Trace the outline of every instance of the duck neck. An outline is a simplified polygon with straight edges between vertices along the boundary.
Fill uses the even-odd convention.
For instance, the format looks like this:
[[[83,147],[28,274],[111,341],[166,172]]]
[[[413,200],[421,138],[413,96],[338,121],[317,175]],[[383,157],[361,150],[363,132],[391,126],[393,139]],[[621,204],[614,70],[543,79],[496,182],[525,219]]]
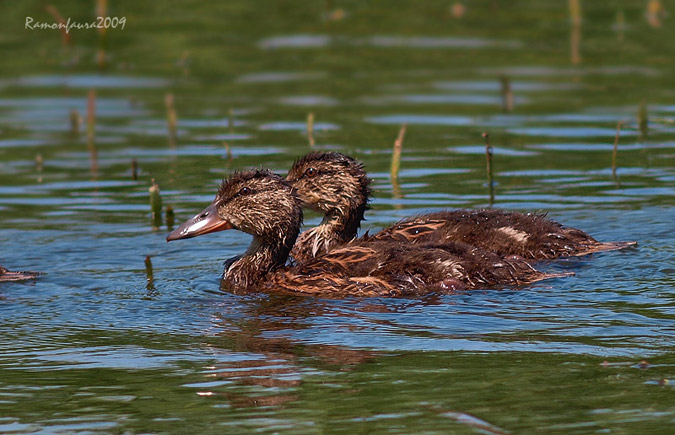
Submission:
[[[319,226],[320,230],[317,235],[341,243],[347,242],[355,237],[362,221],[364,217],[366,206],[365,202],[355,207],[351,207],[344,210],[339,210],[332,213],[327,213]]]
[[[335,247],[348,242],[356,237],[361,222],[364,218],[365,212],[368,208],[371,191],[369,185],[371,180],[365,175],[365,171],[345,180],[341,189],[335,189],[340,192],[334,194],[329,201],[319,203],[315,210],[324,212],[324,217],[321,223],[310,231],[313,249],[313,257],[325,252]]]
[[[253,240],[244,255],[227,265],[223,275],[223,283],[226,288],[233,290],[246,290],[257,286],[264,281],[266,275],[284,266],[288,258],[291,249],[297,237],[299,230],[295,230],[288,234],[274,237],[254,236]]]

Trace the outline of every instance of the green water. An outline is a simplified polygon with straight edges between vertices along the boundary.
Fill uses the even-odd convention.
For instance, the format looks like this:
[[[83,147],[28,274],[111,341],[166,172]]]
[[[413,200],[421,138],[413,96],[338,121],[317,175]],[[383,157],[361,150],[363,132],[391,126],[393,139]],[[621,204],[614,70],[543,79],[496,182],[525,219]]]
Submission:
[[[675,2],[659,1],[664,11],[649,15],[646,1],[581,2],[581,25],[573,26],[567,2],[504,1],[452,2],[263,1],[109,2],[108,14],[126,18],[125,29],[72,30],[67,45],[57,30],[25,30],[25,18],[53,22],[42,1],[0,4],[0,264],[13,270],[39,270],[45,275],[30,283],[0,283],[0,433],[384,433],[670,433],[675,422],[675,248],[673,208],[675,201]],[[543,270],[576,272],[575,276],[520,289],[492,290],[410,299],[337,299],[221,293],[219,283],[223,260],[244,252],[251,238],[234,230],[167,246],[167,228],[152,229],[147,189],[154,177],[179,223],[211,202],[221,178],[232,170],[263,166],[284,174],[296,158],[309,150],[305,119],[314,112],[315,149],[341,151],[363,160],[374,182],[375,200],[362,229],[376,230],[408,215],[442,208],[485,207],[489,202],[482,133],[488,131],[494,150],[495,206],[524,211],[548,211],[551,218],[585,230],[601,240],[638,240],[639,248],[537,265]],[[87,23],[95,17],[95,2],[60,1],[53,4],[64,18]],[[391,148],[402,123],[407,125],[398,185],[389,178]],[[96,91],[95,166],[87,146],[87,96]],[[169,144],[165,96],[173,93],[178,120],[175,144]],[[513,109],[505,111],[500,82],[504,76],[512,86]],[[612,146],[621,120],[616,176],[612,174]],[[643,101],[649,118],[646,131],[640,125],[638,110]],[[73,109],[83,120],[75,134],[69,124]],[[154,280],[147,281],[145,257],[151,256]],[[131,159],[138,161],[138,181],[131,178]],[[308,212],[306,225],[316,225],[321,217]],[[102,47],[105,65],[96,64]]]

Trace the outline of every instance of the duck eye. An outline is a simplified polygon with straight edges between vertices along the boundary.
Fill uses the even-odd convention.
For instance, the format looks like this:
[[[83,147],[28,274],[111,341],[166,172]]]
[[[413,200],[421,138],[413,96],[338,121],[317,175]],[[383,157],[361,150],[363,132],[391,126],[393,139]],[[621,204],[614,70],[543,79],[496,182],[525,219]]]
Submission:
[[[251,189],[247,187],[242,187],[238,193],[238,195],[247,195],[251,193],[252,193]]]
[[[312,178],[317,175],[317,171],[314,168],[310,167],[305,171],[305,175],[310,178]]]

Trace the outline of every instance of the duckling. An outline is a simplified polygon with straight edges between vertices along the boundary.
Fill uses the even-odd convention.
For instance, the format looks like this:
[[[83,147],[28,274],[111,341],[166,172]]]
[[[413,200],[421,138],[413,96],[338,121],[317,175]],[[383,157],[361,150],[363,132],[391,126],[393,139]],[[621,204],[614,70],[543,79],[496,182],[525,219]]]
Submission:
[[[539,272],[522,259],[504,259],[495,254],[461,243],[427,244],[414,244],[389,241],[353,241],[299,265],[287,266],[286,262],[300,230],[303,217],[301,204],[293,188],[282,178],[267,170],[249,170],[235,173],[222,183],[212,204],[167,235],[167,241],[186,239],[217,231],[236,229],[252,235],[253,239],[247,251],[240,257],[229,261],[223,274],[223,287],[234,292],[261,290],[290,292],[330,296],[400,296],[432,291],[448,291],[528,284],[545,279],[571,275]]]
[[[15,281],[19,281],[37,278],[41,273],[29,271],[10,271],[4,267],[0,266],[0,282]]]
[[[291,252],[291,257],[298,262],[304,262],[344,244],[355,238],[365,212],[369,207],[371,193],[370,184],[372,180],[367,177],[363,164],[346,155],[335,152],[314,152],[306,155],[295,162],[286,179],[295,187],[303,205],[323,214],[322,222],[317,226],[301,233]]]
[[[415,243],[432,243],[463,242],[493,252],[503,257],[516,256],[531,260],[545,260],[571,256],[581,256],[597,252],[614,250],[636,245],[636,242],[599,242],[582,230],[565,226],[546,218],[545,214],[520,213],[498,209],[477,210],[446,210],[407,218],[375,234],[362,237],[361,241],[391,241]],[[298,159],[290,170],[286,178],[296,190],[304,206],[325,214],[320,225],[301,234],[291,254],[299,263],[326,252],[354,238],[369,202],[370,182],[361,162],[338,152],[312,152]]]

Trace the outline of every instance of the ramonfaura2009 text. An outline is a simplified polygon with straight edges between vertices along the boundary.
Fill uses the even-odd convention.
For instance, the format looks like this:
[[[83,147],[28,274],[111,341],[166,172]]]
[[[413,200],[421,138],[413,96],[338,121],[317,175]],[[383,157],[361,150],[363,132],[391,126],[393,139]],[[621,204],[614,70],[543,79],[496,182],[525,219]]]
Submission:
[[[96,17],[95,21],[84,23],[73,21],[69,17],[66,22],[53,22],[51,23],[35,21],[32,17],[27,16],[25,22],[25,29],[34,30],[65,30],[66,33],[69,33],[71,29],[93,29],[110,28],[114,29],[119,28],[123,30],[126,25],[126,17]]]

